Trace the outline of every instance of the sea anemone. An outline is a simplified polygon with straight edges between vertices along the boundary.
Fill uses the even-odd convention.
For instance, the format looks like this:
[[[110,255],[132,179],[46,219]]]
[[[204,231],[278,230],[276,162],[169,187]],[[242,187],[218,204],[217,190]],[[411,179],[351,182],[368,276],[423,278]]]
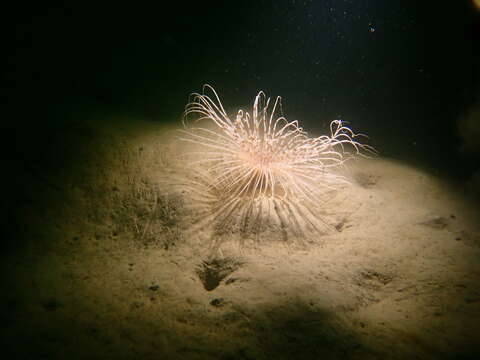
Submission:
[[[192,194],[206,207],[207,211],[222,229],[228,224],[237,224],[244,233],[258,231],[265,224],[276,223],[286,232],[291,232],[297,235],[304,234],[308,230],[320,231],[328,226],[322,219],[321,210],[332,194],[349,181],[337,171],[343,167],[346,161],[358,155],[374,152],[374,148],[356,141],[362,134],[356,134],[340,120],[333,120],[330,125],[330,134],[317,137],[309,137],[297,121],[288,121],[281,113],[281,98],[277,97],[271,106],[271,100],[261,90],[255,98],[251,115],[248,111],[239,110],[234,119],[229,118],[213,86],[205,85],[202,93],[194,93],[186,107],[181,140],[193,144],[193,148],[186,153],[188,157],[187,166],[195,175],[190,182]]]

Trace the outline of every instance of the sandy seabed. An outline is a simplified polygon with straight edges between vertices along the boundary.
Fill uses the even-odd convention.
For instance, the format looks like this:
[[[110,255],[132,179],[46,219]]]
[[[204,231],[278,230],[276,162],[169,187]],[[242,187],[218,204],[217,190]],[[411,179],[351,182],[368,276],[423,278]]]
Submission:
[[[100,122],[86,121],[59,128],[48,154],[49,166],[35,160],[16,179],[19,191],[11,208],[16,225],[2,259],[1,335],[5,359],[434,359],[480,359],[480,217],[475,200],[457,186],[417,168],[382,157],[362,160],[350,165],[351,186],[343,188],[338,200],[326,205],[331,231],[299,244],[272,230],[253,234],[224,233],[220,246],[212,247],[213,223],[196,225],[187,192],[172,188],[164,179],[172,175],[172,162],[178,161],[174,130],[153,122],[114,119]]]

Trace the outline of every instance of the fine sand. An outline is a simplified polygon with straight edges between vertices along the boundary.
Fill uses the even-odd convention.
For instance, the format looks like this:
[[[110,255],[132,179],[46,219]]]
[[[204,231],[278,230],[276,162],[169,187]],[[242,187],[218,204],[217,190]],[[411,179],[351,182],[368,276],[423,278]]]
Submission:
[[[480,217],[476,203],[461,184],[455,184],[404,163],[382,158],[360,160],[349,165],[350,186],[343,187],[332,201],[325,204],[325,220],[330,230],[299,242],[278,228],[240,233],[233,228],[221,233],[215,232],[215,219],[196,219],[189,191],[170,184],[178,172],[180,145],[175,142],[176,130],[150,121],[111,120],[73,122],[51,133],[42,154],[23,154],[30,159],[17,166],[15,194],[7,196],[11,224],[2,259],[1,334],[5,359],[426,359],[477,359],[480,353]]]

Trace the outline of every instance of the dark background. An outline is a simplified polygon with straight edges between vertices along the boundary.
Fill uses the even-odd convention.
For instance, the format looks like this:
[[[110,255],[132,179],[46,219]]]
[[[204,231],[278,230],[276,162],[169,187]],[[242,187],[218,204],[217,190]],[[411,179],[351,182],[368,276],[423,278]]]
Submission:
[[[53,6],[42,3],[33,6],[20,3],[3,9],[4,63],[1,72],[6,110],[4,122],[17,133],[9,147],[28,146],[20,139],[27,132],[48,142],[48,126],[83,117],[119,115],[158,121],[179,121],[190,92],[199,91],[204,83],[212,84],[219,93],[226,108],[249,107],[258,91],[263,89],[270,96],[282,95],[284,113],[290,120],[298,119],[307,130],[316,133],[324,131],[331,120],[338,118],[348,121],[353,129],[370,135],[372,144],[385,156],[412,161],[431,169],[468,177],[477,167],[475,160],[462,158],[457,151],[462,141],[457,134],[457,122],[478,99],[480,51],[479,12],[469,0],[448,1],[364,0],[264,1],[159,2],[70,2]]]

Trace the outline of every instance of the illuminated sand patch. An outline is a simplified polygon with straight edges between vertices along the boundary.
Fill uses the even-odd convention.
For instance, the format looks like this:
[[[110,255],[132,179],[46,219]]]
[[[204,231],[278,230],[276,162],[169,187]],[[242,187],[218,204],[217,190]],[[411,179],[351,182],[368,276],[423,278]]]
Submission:
[[[233,232],[215,249],[210,246],[215,230],[210,221],[200,228],[196,224],[188,191],[182,192],[181,187],[166,187],[165,175],[175,175],[175,135],[156,123],[115,119],[109,122],[80,123],[70,130],[76,136],[85,136],[80,165],[49,178],[60,190],[34,183],[29,190],[33,205],[25,204],[17,216],[24,216],[28,224],[17,241],[23,243],[22,252],[3,258],[1,290],[4,297],[2,337],[11,345],[7,350],[24,357],[73,358],[150,358],[186,359],[251,358],[259,359],[324,358],[329,359],[414,358],[439,359],[472,354],[477,351],[480,316],[478,285],[480,278],[480,231],[476,222],[479,214],[458,189],[432,175],[390,160],[367,160],[350,166],[352,184],[344,193],[348,201],[340,199],[325,210],[334,231],[301,244],[286,242],[275,225],[240,240],[243,235]],[[215,280],[205,285],[208,275]]]

